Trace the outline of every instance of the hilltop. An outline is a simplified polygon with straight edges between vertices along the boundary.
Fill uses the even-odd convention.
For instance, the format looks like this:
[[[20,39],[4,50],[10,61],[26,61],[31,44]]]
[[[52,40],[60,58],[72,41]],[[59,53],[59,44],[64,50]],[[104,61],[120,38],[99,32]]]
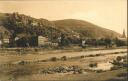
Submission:
[[[55,24],[58,29],[59,27],[59,29],[64,31],[65,32],[73,34],[77,34],[84,38],[88,37],[89,38],[113,38],[122,36],[118,33],[114,31],[104,28],[101,27],[93,24],[89,22],[81,20],[71,19],[63,19],[65,20],[61,20],[53,21]]]

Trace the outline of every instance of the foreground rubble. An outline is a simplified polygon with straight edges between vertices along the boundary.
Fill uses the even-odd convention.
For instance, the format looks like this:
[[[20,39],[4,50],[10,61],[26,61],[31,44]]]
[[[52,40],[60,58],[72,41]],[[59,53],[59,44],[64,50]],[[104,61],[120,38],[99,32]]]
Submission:
[[[59,66],[57,67],[49,68],[41,70],[40,73],[43,74],[49,74],[62,73],[67,73],[78,74],[82,74],[86,71],[84,69],[78,66],[67,66],[69,67],[65,66]]]

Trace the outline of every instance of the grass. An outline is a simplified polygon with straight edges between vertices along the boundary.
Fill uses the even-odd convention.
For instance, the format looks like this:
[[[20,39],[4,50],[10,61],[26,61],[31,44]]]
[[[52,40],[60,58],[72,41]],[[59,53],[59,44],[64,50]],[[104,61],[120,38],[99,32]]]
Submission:
[[[123,73],[126,73],[126,69],[118,69],[120,70],[106,71],[108,72],[96,73],[94,72],[83,75],[69,75],[65,76],[62,78],[61,79],[61,80],[65,79],[63,80],[80,80],[93,81],[109,81],[109,80],[117,78],[118,76],[119,75]],[[66,79],[63,78],[66,77]]]
[[[0,64],[5,63],[7,64],[9,61],[9,63],[23,60],[26,61],[31,61],[31,63],[30,64],[18,65],[19,64],[15,65],[9,65],[0,67],[0,72],[3,74],[3,75],[1,75],[0,74],[0,79],[4,75],[7,78],[8,77],[12,76],[17,78],[18,79],[22,79],[22,80],[26,79],[30,79],[29,80],[33,78],[33,75],[39,77],[34,79],[42,78],[40,79],[45,80],[54,80],[52,79],[59,80],[93,80],[91,81],[98,80],[96,81],[102,80],[107,81],[105,80],[110,80],[116,77],[120,77],[116,75],[124,76],[123,75],[122,73],[124,73],[123,69],[119,69],[105,72],[97,73],[89,71],[88,72],[87,74],[83,74],[67,75],[59,76],[61,75],[51,75],[45,76],[45,78],[44,79],[44,75],[42,75],[38,74],[38,71],[43,68],[54,67],[58,66],[62,66],[64,65],[66,66],[77,65],[81,67],[84,67],[85,68],[88,63],[92,61],[96,62],[98,60],[96,60],[96,56],[97,56],[99,57],[98,58],[102,57],[103,58],[106,56],[98,56],[100,55],[93,56],[95,57],[89,57],[83,58],[83,56],[79,55],[81,56],[70,58],[66,56],[56,57],[52,56],[52,59],[54,60],[50,61],[44,60],[43,57],[44,59],[46,54],[47,57],[47,53],[45,54],[42,54],[41,56],[37,54],[21,55],[23,56],[17,55],[17,56],[13,54],[11,56],[11,51],[8,52],[10,52],[10,56],[9,54],[6,56],[0,56]],[[61,58],[67,59],[65,60],[67,61],[62,60]],[[100,61],[102,61],[103,60],[97,59]],[[40,57],[40,59],[38,58],[36,57]],[[50,56],[53,54],[48,55]],[[74,60],[69,60],[72,59]],[[5,53],[7,53],[6,51]],[[8,72],[8,76],[7,74]],[[102,78],[103,76],[103,80]],[[4,80],[3,78],[2,80]],[[38,51],[39,53],[39,50]]]

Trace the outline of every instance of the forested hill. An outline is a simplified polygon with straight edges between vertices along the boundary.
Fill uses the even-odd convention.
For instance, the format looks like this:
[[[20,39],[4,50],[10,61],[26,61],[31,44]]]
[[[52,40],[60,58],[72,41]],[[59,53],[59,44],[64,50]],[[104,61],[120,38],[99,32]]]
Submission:
[[[60,32],[57,28],[56,30],[54,23],[49,21],[45,19],[39,19],[33,18],[29,16],[23,15],[25,14],[20,14],[16,13],[10,14],[6,13],[5,15],[1,16],[2,19],[1,20],[2,24],[1,22],[2,27],[4,27],[8,30],[10,31],[13,36],[14,37],[19,36],[19,37],[21,36],[28,37],[40,35],[44,36],[50,39],[57,39],[58,35],[59,37]],[[0,29],[2,29],[1,27]]]
[[[57,39],[60,35],[62,33],[66,36],[72,38],[78,37],[85,38],[113,38],[121,36],[120,34],[115,32],[111,30],[106,29],[95,25],[91,23],[85,21],[72,19],[59,20],[55,21],[49,21],[45,19],[38,19],[28,16],[27,16],[23,14],[14,13],[10,14],[11,13],[6,13],[2,14],[1,12],[0,17],[0,25],[1,25],[0,27],[5,27],[14,37],[17,36],[21,36],[19,35],[23,36],[28,37],[39,35],[41,35],[47,37],[50,39]],[[4,28],[0,28],[1,31]]]

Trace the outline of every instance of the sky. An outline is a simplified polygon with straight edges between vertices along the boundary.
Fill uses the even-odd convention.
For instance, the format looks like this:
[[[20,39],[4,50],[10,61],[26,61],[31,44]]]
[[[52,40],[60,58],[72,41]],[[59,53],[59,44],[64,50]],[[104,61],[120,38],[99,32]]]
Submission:
[[[127,0],[12,0],[0,0],[0,12],[3,13],[7,13],[18,12],[22,14],[24,14],[37,18],[44,18],[52,21],[53,20],[70,19],[75,19],[84,20],[92,23],[105,28],[110,29],[122,34],[124,28],[126,33],[127,31]]]

